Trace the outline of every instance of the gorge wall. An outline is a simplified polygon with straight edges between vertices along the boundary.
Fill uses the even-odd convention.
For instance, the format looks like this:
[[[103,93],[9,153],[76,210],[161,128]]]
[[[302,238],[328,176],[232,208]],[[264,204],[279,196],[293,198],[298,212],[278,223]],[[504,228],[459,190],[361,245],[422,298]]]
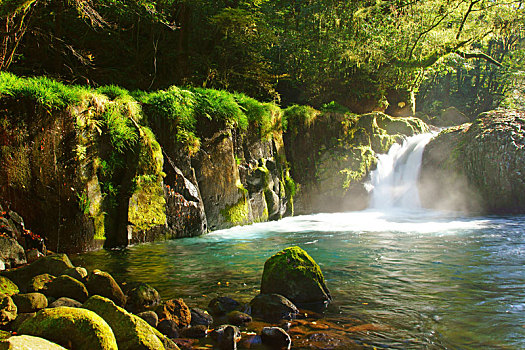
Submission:
[[[295,212],[302,213],[366,208],[367,195],[364,185],[375,164],[375,153],[384,153],[404,136],[427,131],[428,127],[417,118],[394,118],[380,112],[362,115],[330,111],[321,112],[306,106],[293,106],[283,110],[273,103],[261,103],[244,95],[206,89],[182,89],[175,87],[150,93],[130,92],[114,86],[107,86],[95,90],[76,86],[66,86],[45,78],[21,78],[2,72],[0,79],[0,199],[3,207],[21,214],[28,228],[45,238],[49,250],[69,252],[78,252],[103,247],[116,247],[141,242],[200,235],[209,231],[256,222],[277,219]]]

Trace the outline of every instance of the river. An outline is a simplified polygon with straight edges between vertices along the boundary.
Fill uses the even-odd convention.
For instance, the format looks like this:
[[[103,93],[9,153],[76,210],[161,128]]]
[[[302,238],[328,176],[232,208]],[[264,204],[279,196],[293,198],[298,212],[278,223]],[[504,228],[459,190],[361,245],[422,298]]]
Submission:
[[[388,194],[373,198],[371,208],[361,212],[331,213],[292,217],[277,221],[212,232],[205,236],[131,246],[123,250],[93,252],[73,257],[74,262],[89,269],[97,268],[110,272],[117,280],[147,282],[156,288],[163,298],[182,297],[188,305],[205,308],[210,299],[218,295],[227,295],[247,303],[258,293],[264,262],[271,255],[288,246],[297,245],[306,250],[320,265],[334,300],[323,316],[335,325],[357,320],[362,324],[380,325],[367,330],[348,332],[347,336],[362,348],[423,349],[525,349],[525,216],[467,216],[457,213],[427,211],[415,205],[414,186],[408,186],[412,200],[406,200],[405,194],[400,195],[398,179],[389,182],[393,193],[386,206]],[[404,166],[386,156],[377,167],[383,174],[373,173],[370,186],[373,196],[386,181],[373,179],[388,178],[388,171],[398,173]],[[421,142],[427,142],[422,137],[413,144],[407,143],[388,154],[407,164],[415,164],[410,158]],[[408,176],[396,176],[404,184]],[[410,154],[401,155],[407,148],[411,148]]]

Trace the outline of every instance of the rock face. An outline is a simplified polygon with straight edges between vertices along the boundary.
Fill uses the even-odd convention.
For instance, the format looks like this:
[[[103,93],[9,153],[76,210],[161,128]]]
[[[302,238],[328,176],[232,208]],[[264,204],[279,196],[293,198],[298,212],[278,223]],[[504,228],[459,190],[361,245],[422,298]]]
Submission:
[[[525,113],[517,111],[493,111],[482,114],[475,122],[444,130],[428,144],[424,151],[420,179],[420,195],[423,206],[430,208],[490,213],[525,213],[525,182],[523,174],[525,174]]]
[[[428,126],[419,119],[410,117],[397,118],[378,112],[361,115],[344,114],[323,112],[313,118],[308,116],[308,110],[294,110],[290,108],[284,111],[288,121],[288,130],[284,137],[287,158],[291,165],[290,173],[292,178],[301,185],[294,202],[295,213],[303,214],[332,211],[359,210],[368,207],[368,193],[365,187],[370,171],[374,169],[376,164],[376,155],[386,153],[392,144],[402,141],[404,137],[419,133],[429,132]]]
[[[18,333],[40,337],[53,341],[60,345],[72,347],[81,350],[114,350],[118,349],[116,340],[112,330],[108,324],[99,316],[95,313],[86,309],[63,307],[59,307],[51,309],[45,309],[38,312],[35,317],[27,320],[18,328]]]
[[[289,247],[277,253],[271,257],[265,262],[261,284],[261,294],[279,294],[284,296],[295,304],[301,306],[306,306],[317,307],[331,301],[331,295],[325,283],[324,277],[317,263],[302,249],[298,247]]]

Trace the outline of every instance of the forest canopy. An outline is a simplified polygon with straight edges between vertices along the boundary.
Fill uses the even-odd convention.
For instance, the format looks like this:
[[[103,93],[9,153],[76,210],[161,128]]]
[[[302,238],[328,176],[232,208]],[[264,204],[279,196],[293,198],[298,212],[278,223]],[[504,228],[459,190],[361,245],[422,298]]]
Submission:
[[[162,89],[174,85],[221,89],[245,93],[256,98],[281,102],[284,106],[296,103],[310,104],[317,107],[333,101],[355,112],[363,112],[408,104],[413,109],[414,96],[418,94],[418,103],[429,110],[454,105],[467,113],[474,113],[506,103],[510,105],[523,95],[524,4],[520,1],[504,0],[400,0],[393,1],[283,0],[220,1],[182,0],[4,0],[0,2],[0,70],[23,75],[46,75],[65,82],[92,85],[117,84],[129,89]]]

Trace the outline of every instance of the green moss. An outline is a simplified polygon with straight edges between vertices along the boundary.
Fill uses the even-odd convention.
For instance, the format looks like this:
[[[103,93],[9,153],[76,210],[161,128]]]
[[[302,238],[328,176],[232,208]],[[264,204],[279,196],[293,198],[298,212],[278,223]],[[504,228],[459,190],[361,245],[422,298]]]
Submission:
[[[165,208],[166,206],[163,189],[160,182],[154,181],[156,182],[139,182],[139,187],[132,196],[129,202],[128,219],[129,223],[136,227],[139,231],[144,231],[154,227],[166,224],[167,220]]]
[[[302,105],[292,105],[284,110],[282,125],[283,123],[283,130],[291,131],[296,130],[298,126],[310,126],[320,114],[321,112],[317,110],[310,106]]]
[[[226,222],[230,223],[234,225],[240,225],[248,223],[250,210],[249,202],[244,195],[238,202],[231,206],[225,208],[221,210],[221,214]]]
[[[19,293],[19,289],[17,285],[7,278],[3,276],[0,276],[0,298],[2,298],[6,296],[11,296]]]
[[[109,325],[99,316],[93,312],[82,308],[62,307],[56,307],[58,308],[44,309],[38,312],[36,316],[25,321],[18,329],[18,334],[26,334],[44,338],[61,345],[75,348],[81,350],[92,350],[96,349],[105,350],[114,350],[118,349],[116,340],[113,332]]]

